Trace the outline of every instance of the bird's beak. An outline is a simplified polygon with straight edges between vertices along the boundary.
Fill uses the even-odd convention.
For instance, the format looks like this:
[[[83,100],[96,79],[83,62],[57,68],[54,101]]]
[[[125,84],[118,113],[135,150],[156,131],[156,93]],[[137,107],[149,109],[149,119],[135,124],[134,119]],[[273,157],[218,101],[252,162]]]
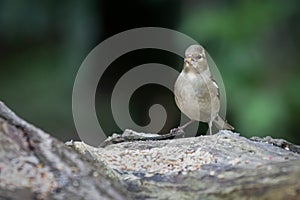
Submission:
[[[191,64],[191,60],[193,60],[189,57],[185,58],[184,61],[185,63],[190,65]]]

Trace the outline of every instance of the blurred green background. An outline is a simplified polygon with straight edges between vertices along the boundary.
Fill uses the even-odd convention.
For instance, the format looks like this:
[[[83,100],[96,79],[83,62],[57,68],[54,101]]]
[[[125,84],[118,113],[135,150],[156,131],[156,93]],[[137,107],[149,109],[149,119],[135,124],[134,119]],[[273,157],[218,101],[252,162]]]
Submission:
[[[104,1],[89,0],[83,1],[42,1],[30,0],[24,1],[0,0],[0,100],[4,102],[20,116],[64,141],[78,138],[73,122],[71,106],[71,99],[73,83],[78,69],[83,60],[91,50],[103,40],[119,32],[133,28],[148,26],[156,26],[174,29],[188,35],[196,40],[204,46],[216,63],[222,75],[226,90],[228,107],[227,111],[228,121],[244,136],[263,136],[270,135],[275,137],[287,139],[300,145],[299,123],[300,117],[300,75],[300,2],[295,0],[286,1],[280,0],[276,1],[270,0],[263,1],[237,0],[216,1],[176,0]],[[108,118],[100,120],[109,132],[120,131],[111,122],[111,114],[107,113]],[[172,62],[177,63],[174,68],[181,71],[182,61],[175,57]],[[161,52],[148,52],[154,57],[164,60]],[[170,123],[170,128],[178,125],[176,120]],[[151,62],[151,59],[144,59],[140,63]],[[97,93],[103,92],[106,96],[105,90],[100,88]],[[172,60],[172,56],[166,54],[167,59]],[[99,108],[108,106],[98,105]],[[97,94],[99,98],[103,94]]]

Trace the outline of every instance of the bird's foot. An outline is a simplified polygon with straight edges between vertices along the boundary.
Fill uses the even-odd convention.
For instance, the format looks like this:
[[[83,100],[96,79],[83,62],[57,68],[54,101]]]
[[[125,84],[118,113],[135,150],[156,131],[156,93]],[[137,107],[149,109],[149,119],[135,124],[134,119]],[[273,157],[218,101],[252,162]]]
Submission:
[[[180,136],[184,137],[185,133],[182,127],[177,127],[179,128],[174,128],[170,130],[170,133],[175,135],[177,136],[181,135]]]

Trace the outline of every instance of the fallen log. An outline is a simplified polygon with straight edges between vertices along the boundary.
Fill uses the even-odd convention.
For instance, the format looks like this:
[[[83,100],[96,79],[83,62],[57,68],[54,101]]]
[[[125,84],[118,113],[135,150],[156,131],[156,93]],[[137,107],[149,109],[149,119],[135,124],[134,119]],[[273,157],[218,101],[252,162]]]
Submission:
[[[103,147],[92,147],[80,141],[76,142],[70,141],[65,144],[57,140],[46,133],[21,119],[0,102],[0,199],[300,199],[300,162],[299,147],[282,139],[278,140],[270,138],[257,138],[248,139],[230,131],[221,131],[214,135],[189,138],[164,139],[159,141],[155,135],[156,140],[147,139],[140,139],[142,133],[136,133],[138,140],[132,140],[126,141],[129,132],[134,134],[134,130],[125,130],[124,134],[117,136],[117,143],[110,137]]]

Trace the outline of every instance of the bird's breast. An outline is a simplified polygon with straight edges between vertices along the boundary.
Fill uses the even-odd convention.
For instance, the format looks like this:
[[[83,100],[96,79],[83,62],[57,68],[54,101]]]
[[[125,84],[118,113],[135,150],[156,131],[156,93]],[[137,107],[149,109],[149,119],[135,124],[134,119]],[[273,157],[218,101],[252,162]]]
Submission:
[[[211,117],[216,116],[219,110],[219,101],[217,97],[215,97],[214,92],[209,90],[209,84],[212,84],[210,80],[198,74],[192,73],[186,73],[182,72],[176,80],[174,89],[175,99],[177,105],[181,111],[191,119],[206,122],[210,121]]]

